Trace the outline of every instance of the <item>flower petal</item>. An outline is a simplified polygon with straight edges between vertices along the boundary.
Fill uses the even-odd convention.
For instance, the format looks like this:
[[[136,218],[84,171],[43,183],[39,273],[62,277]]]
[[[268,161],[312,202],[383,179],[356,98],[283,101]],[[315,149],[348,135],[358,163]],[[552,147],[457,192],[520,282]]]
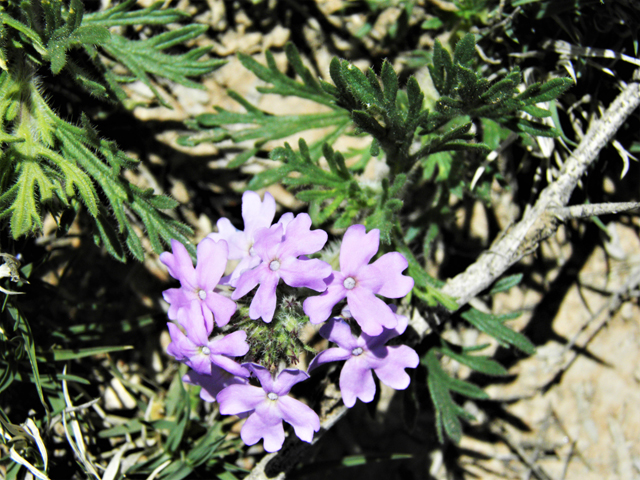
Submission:
[[[310,322],[313,324],[321,323],[328,319],[334,306],[347,296],[347,290],[343,285],[343,276],[338,272],[333,272],[332,276],[334,277],[329,284],[327,288],[321,295],[309,297],[304,301],[303,306],[304,313],[309,316]],[[326,278],[324,283],[327,283]]]
[[[367,289],[376,294],[384,284],[385,280],[384,276],[379,269],[374,268],[373,265],[365,265],[360,268],[355,276],[358,287]]]
[[[160,255],[160,261],[167,266],[168,271],[172,277],[180,281],[182,285],[192,288],[196,285],[196,279],[195,272],[191,258],[185,246],[176,240],[171,239],[172,253],[164,252]]]
[[[207,306],[206,307],[214,314],[216,324],[221,327],[226,325],[236,310],[236,303],[226,297],[215,292],[209,291],[203,303]]]
[[[386,303],[381,300],[368,290],[363,288],[355,288],[347,293],[347,299],[350,311],[353,317],[361,327],[363,332],[369,335],[374,336],[381,335],[383,328],[394,328],[397,324],[397,318]]]
[[[282,241],[284,231],[283,230],[283,226],[279,224],[276,224],[267,229],[265,228],[259,230],[254,234],[255,242],[253,246],[255,254],[261,258],[265,262],[270,262],[275,254],[278,246]]]
[[[278,224],[282,225],[283,229],[283,232],[286,232],[288,225],[294,218],[294,214],[291,212],[287,212],[281,216],[277,223]]]
[[[166,302],[170,305],[168,313],[168,317],[172,320],[177,320],[178,316],[178,312],[180,308],[186,307],[190,304],[193,299],[188,296],[183,288],[172,288],[162,292],[163,297]]]
[[[274,198],[270,193],[266,192],[264,196],[264,200],[262,202],[258,193],[251,191],[245,191],[242,197],[242,215],[244,223],[244,232],[252,236],[254,232],[261,228],[266,228],[270,227],[276,212],[276,203]]]
[[[376,389],[374,380],[370,369],[365,367],[355,359],[346,362],[341,370],[339,382],[341,392],[344,404],[349,408],[354,406],[357,398],[366,403],[371,402],[374,398]]]
[[[220,413],[227,415],[236,415],[252,411],[261,403],[264,402],[266,397],[263,389],[249,385],[230,385],[221,391],[216,397],[220,405]]]
[[[414,286],[414,279],[408,276],[402,275],[402,272],[408,267],[408,263],[405,257],[398,252],[392,252],[384,255],[374,262],[371,266],[377,269],[381,272],[381,277],[385,280],[380,290],[373,292],[388,298],[401,298],[408,294]]]
[[[237,287],[237,282],[239,278],[244,272],[252,269],[260,264],[262,260],[256,255],[251,256],[246,256],[242,258],[233,271],[231,275],[227,277],[222,278],[220,284],[226,278],[226,283],[234,287]]]
[[[280,396],[277,402],[281,417],[285,421],[293,426],[296,435],[302,440],[309,443],[312,441],[314,433],[320,429],[320,423],[319,418],[315,411],[303,403],[289,396]]]
[[[179,361],[186,360],[197,352],[197,347],[186,336],[180,329],[178,326],[172,323],[167,323],[171,339],[172,340],[167,349],[168,354],[175,357]]]
[[[249,315],[251,319],[256,319],[261,318],[266,323],[270,323],[273,317],[276,307],[276,288],[279,281],[279,276],[273,272],[269,271],[267,267],[262,277],[260,286],[250,304]]]
[[[410,376],[403,370],[406,368],[416,368],[419,363],[419,358],[417,353],[412,349],[404,344],[395,346],[387,347],[388,353],[384,363],[381,367],[373,369],[381,382],[390,387],[397,390],[406,389],[410,383]]]
[[[245,369],[239,364],[233,360],[223,355],[210,354],[209,357],[211,363],[231,374],[238,376],[242,376],[246,373],[246,369]]]
[[[319,229],[312,231],[310,229],[312,222],[310,216],[305,213],[300,213],[286,226],[286,232],[283,238],[282,243],[278,253],[281,257],[285,256],[298,257],[299,255],[315,253],[321,249],[326,243],[328,236],[324,230]]]
[[[247,383],[247,379],[242,377],[233,375],[226,371],[212,364],[211,369],[211,375],[202,375],[193,370],[189,370],[181,379],[186,383],[201,386],[200,396],[204,401],[211,402],[215,402],[217,396],[220,391],[228,386],[237,384],[243,385]],[[245,370],[247,375],[250,373]]]
[[[252,290],[262,281],[262,277],[265,273],[265,269],[269,267],[265,265],[260,265],[252,270],[246,271],[239,277],[235,291],[231,294],[231,299],[236,300],[244,296]]]
[[[241,365],[253,373],[260,382],[262,387],[265,392],[274,392],[274,381],[271,372],[267,368],[255,363],[248,362]]]
[[[214,378],[210,375],[206,375],[200,374],[193,370],[189,370],[182,378],[182,381],[188,384],[196,385],[201,387],[200,397],[205,401],[210,402],[215,402],[215,396],[219,390]]]
[[[347,360],[352,357],[351,351],[341,348],[330,348],[321,352],[313,358],[309,365],[308,370],[311,371],[326,363]]]
[[[244,355],[249,351],[249,345],[246,341],[247,335],[245,331],[237,331],[215,339],[208,343],[212,354],[221,355],[226,355],[232,357],[236,357]]]
[[[216,242],[209,238],[205,238],[197,245],[197,264],[195,268],[196,275],[199,288],[208,292],[212,291],[218,284],[220,279],[224,273],[227,264],[228,252],[228,244],[224,240]]]
[[[292,387],[296,384],[309,378],[309,375],[304,371],[297,369],[288,368],[281,371],[273,385],[273,392],[276,393],[279,397],[287,395]]]
[[[211,361],[210,356],[205,354],[200,350],[194,355],[190,356],[188,360],[185,363],[198,373],[203,374],[209,374],[211,371]]]
[[[311,259],[303,260],[290,257],[283,261],[279,270],[279,274],[286,284],[293,287],[299,288],[303,287],[312,289],[316,291],[323,291],[327,288],[324,279],[331,275],[332,271],[331,266],[327,263],[318,259]]]
[[[348,323],[337,318],[333,318],[324,325],[321,328],[319,332],[322,337],[335,343],[342,348],[350,352],[357,347],[357,337],[352,334],[351,329]]]
[[[368,349],[373,350],[377,347],[383,345],[392,338],[399,336],[405,331],[408,325],[408,318],[402,315],[395,314],[398,323],[395,328],[391,329],[384,328],[382,334],[375,336],[371,336],[364,333],[360,336],[364,339]],[[390,309],[395,312],[396,305],[389,305]]]
[[[186,308],[181,309],[178,314],[178,320],[181,326],[183,326],[186,332],[187,337],[197,346],[202,346],[207,345],[212,328],[206,328],[209,326],[205,320],[199,302],[194,301]]]
[[[373,256],[377,253],[379,246],[379,237],[380,231],[377,229],[372,229],[367,235],[365,225],[352,225],[345,233],[343,239],[340,252],[340,262],[341,272],[346,276],[355,275],[362,266],[367,265]]]
[[[268,453],[279,451],[282,446],[285,438],[283,425],[281,419],[276,423],[271,423],[255,411],[246,421],[242,427],[241,432],[241,437],[245,444],[252,445],[256,443],[262,438],[264,438],[264,448]]]
[[[228,256],[229,259],[240,259],[247,255],[249,250],[249,241],[246,234],[243,231],[237,230],[227,218],[220,218],[217,223],[218,232],[210,233],[207,238],[217,241],[224,240],[227,242],[229,251]]]

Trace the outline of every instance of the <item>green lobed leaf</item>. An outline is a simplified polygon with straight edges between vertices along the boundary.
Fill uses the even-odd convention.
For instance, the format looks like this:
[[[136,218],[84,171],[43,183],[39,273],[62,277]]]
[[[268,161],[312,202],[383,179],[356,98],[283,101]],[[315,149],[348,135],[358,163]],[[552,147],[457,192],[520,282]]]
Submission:
[[[472,369],[485,375],[498,376],[504,376],[508,375],[508,371],[496,361],[486,356],[469,355],[466,351],[458,352],[452,350],[446,342],[442,340],[443,345],[440,350],[443,354]]]
[[[493,337],[504,347],[513,346],[525,353],[531,355],[535,353],[535,346],[523,335],[510,329],[503,324],[500,317],[492,314],[488,314],[472,308],[461,314],[462,317],[479,330]]]
[[[511,275],[500,279],[493,285],[490,291],[490,295],[501,292],[506,291],[513,287],[518,285],[521,281],[523,277],[522,272],[517,274]]]

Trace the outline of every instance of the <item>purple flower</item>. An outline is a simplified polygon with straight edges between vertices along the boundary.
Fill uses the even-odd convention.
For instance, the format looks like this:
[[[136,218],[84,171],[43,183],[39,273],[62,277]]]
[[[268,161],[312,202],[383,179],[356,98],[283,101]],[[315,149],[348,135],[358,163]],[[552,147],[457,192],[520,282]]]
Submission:
[[[340,374],[339,384],[344,404],[350,408],[355,404],[357,398],[366,403],[371,402],[374,397],[376,389],[374,379],[371,371],[373,370],[382,383],[396,390],[406,389],[410,382],[410,377],[403,369],[408,368],[415,368],[419,363],[419,358],[416,352],[406,345],[384,346],[388,340],[403,333],[407,326],[408,322],[407,318],[397,314],[398,324],[395,329],[385,329],[381,335],[373,337],[363,333],[359,338],[353,335],[348,324],[337,317],[332,319],[320,329],[321,336],[337,344],[338,347],[327,349],[318,354],[312,361],[309,367],[309,371],[325,363],[346,360]]]
[[[334,271],[331,277],[327,280],[328,286],[325,292],[318,296],[307,298],[303,305],[304,312],[309,316],[311,323],[317,324],[327,320],[331,314],[332,308],[345,297],[352,315],[365,333],[372,336],[379,335],[384,328],[392,328],[396,326],[396,317],[388,305],[375,295],[379,295],[390,298],[401,298],[410,292],[414,284],[413,279],[400,273],[408,267],[408,262],[403,255],[397,252],[387,253],[370,265],[369,261],[377,253],[379,245],[379,229],[374,229],[367,234],[364,225],[353,225],[346,230],[340,250],[340,272]]]
[[[246,363],[242,365],[252,371],[261,383],[262,388],[249,385],[231,385],[220,392],[217,396],[221,413],[227,415],[249,415],[241,430],[241,437],[245,444],[250,445],[257,443],[260,439],[264,439],[264,449],[268,452],[275,452],[281,448],[285,438],[282,420],[293,426],[296,435],[302,440],[310,443],[314,433],[320,429],[319,417],[311,408],[299,401],[292,398],[287,395],[294,384],[309,378],[308,373],[295,369],[286,369],[281,372],[275,381],[267,368],[251,363]]]
[[[264,201],[260,201],[260,196],[254,191],[245,191],[242,197],[242,215],[244,223],[244,231],[237,230],[227,218],[222,218],[217,221],[218,232],[209,234],[208,237],[216,241],[225,239],[229,246],[229,259],[240,261],[230,276],[226,280],[231,286],[235,286],[238,278],[243,272],[252,268],[259,264],[261,260],[253,252],[252,248],[255,241],[255,233],[262,228],[268,228],[271,224],[275,215],[276,203],[272,195],[267,192],[264,197]]]
[[[186,329],[186,336],[178,326],[172,323],[167,323],[172,341],[167,348],[167,353],[175,357],[178,361],[182,361],[199,373],[204,375],[211,374],[211,364],[215,365],[235,375],[244,376],[247,371],[230,358],[245,355],[250,348],[246,340],[247,333],[243,331],[237,331],[225,336],[220,336],[210,340],[208,338],[211,331],[207,329],[199,312],[199,307],[194,302],[187,308],[180,309],[178,313],[178,321]]]
[[[294,287],[304,287],[319,291],[327,289],[324,280],[331,272],[330,265],[320,260],[314,259],[298,258],[299,256],[318,252],[327,241],[327,233],[321,230],[310,231],[311,221],[309,215],[303,213],[298,215],[286,225],[286,233],[284,223],[279,223],[268,229],[263,229],[256,233],[256,241],[253,248],[256,254],[263,262],[256,267],[242,274],[238,280],[236,288],[231,297],[234,301],[247,294],[259,284],[260,285],[250,305],[249,314],[251,319],[262,318],[265,323],[271,322],[276,308],[276,288],[281,278],[288,285]]]
[[[220,368],[215,365],[211,365],[211,373],[206,375],[198,373],[194,370],[190,370],[183,376],[182,380],[186,383],[202,387],[200,393],[201,399],[207,402],[215,402],[217,394],[228,386],[236,384],[244,384],[248,383],[249,371],[245,369],[245,375],[241,376],[231,374],[225,370]]]
[[[209,334],[212,330],[214,317],[218,326],[223,326],[227,324],[236,309],[236,303],[214,291],[226,267],[228,250],[227,242],[223,241],[216,242],[210,239],[206,238],[197,245],[197,265],[194,269],[191,259],[184,245],[175,240],[171,240],[172,249],[173,253],[165,252],[160,255],[160,261],[166,265],[171,276],[181,282],[181,288],[169,289],[163,292],[163,297],[170,305],[168,315],[171,320],[178,319],[180,309],[188,308],[193,304],[198,305]]]

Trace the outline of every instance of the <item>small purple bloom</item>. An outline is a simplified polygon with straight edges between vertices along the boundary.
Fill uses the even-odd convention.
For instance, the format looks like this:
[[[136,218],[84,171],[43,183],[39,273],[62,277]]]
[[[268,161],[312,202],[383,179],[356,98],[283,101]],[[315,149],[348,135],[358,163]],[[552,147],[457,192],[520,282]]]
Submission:
[[[297,369],[286,369],[281,372],[275,381],[268,369],[253,363],[246,363],[242,366],[252,371],[261,383],[262,388],[249,385],[231,385],[220,392],[216,397],[220,406],[220,413],[227,415],[247,415],[248,417],[241,430],[241,437],[245,444],[250,445],[257,443],[260,439],[264,439],[264,449],[268,452],[275,452],[281,448],[285,438],[282,420],[293,426],[296,435],[302,440],[311,443],[314,433],[320,429],[319,417],[311,408],[287,395],[294,384],[309,378],[307,373]]]
[[[214,291],[226,267],[228,251],[228,247],[225,241],[216,242],[205,237],[197,246],[197,264],[194,269],[190,256],[183,244],[175,240],[171,240],[172,249],[173,253],[165,252],[160,255],[160,261],[166,265],[171,276],[181,282],[181,288],[169,289],[163,292],[163,297],[170,305],[168,315],[171,320],[177,319],[181,309],[188,308],[193,304],[198,304],[209,334],[212,330],[214,318],[218,326],[223,326],[227,324],[236,309],[236,303]]]
[[[217,394],[228,386],[238,384],[244,384],[248,383],[249,371],[245,369],[246,374],[243,376],[234,375],[214,365],[211,365],[211,373],[206,375],[198,373],[194,370],[190,370],[183,376],[182,380],[186,383],[202,387],[200,393],[201,399],[207,402],[215,402]]]
[[[370,265],[369,262],[378,251],[380,230],[374,229],[367,233],[364,225],[353,225],[346,230],[340,250],[340,272],[334,271],[327,281],[328,286],[322,295],[307,298],[303,305],[304,312],[309,316],[310,322],[316,324],[321,323],[329,318],[333,307],[346,297],[350,312],[365,333],[372,336],[379,335],[383,330],[395,327],[397,322],[396,317],[388,305],[375,295],[379,295],[389,298],[402,298],[410,292],[414,284],[413,279],[400,273],[408,267],[408,262],[403,255],[397,252],[387,253]]]
[[[416,368],[419,363],[419,358],[416,352],[406,345],[384,346],[388,340],[403,333],[407,326],[408,322],[407,318],[397,314],[398,322],[396,329],[384,329],[381,335],[373,337],[363,333],[359,338],[353,335],[348,324],[337,317],[332,319],[320,329],[321,336],[337,344],[338,347],[330,348],[319,353],[312,361],[309,367],[309,371],[325,363],[346,360],[340,374],[339,384],[344,404],[351,409],[358,398],[365,403],[372,402],[376,389],[372,369],[381,382],[394,389],[399,390],[406,389],[410,382],[410,377],[403,369],[408,368]]]
[[[237,300],[253,290],[258,284],[260,285],[250,305],[249,314],[251,319],[262,318],[265,323],[271,322],[276,308],[276,288],[281,278],[287,285],[294,287],[306,287],[320,292],[327,288],[324,279],[332,273],[330,265],[318,259],[297,258],[301,256],[318,252],[327,241],[327,233],[322,230],[311,231],[311,218],[303,212],[286,224],[286,233],[284,222],[273,225],[271,228],[258,231],[255,236],[256,240],[253,248],[256,254],[263,261],[258,266],[243,273],[240,277],[231,298]]]
[[[178,316],[178,321],[185,328],[186,336],[178,326],[172,323],[167,323],[172,341],[167,348],[167,353],[175,357],[178,361],[182,361],[199,373],[205,375],[211,374],[211,364],[215,365],[234,375],[244,376],[247,371],[229,357],[236,357],[245,355],[249,350],[249,344],[245,341],[247,334],[243,331],[237,331],[225,336],[220,336],[209,340],[210,331],[206,327],[200,314],[198,305],[194,302],[187,308],[180,309]]]
[[[261,260],[253,253],[253,245],[255,241],[255,234],[259,229],[270,227],[276,212],[276,202],[272,195],[267,192],[264,196],[264,202],[257,193],[252,191],[245,191],[242,197],[242,215],[244,223],[244,231],[237,230],[227,218],[222,218],[217,221],[218,232],[209,234],[208,238],[215,240],[226,240],[229,246],[229,260],[241,260],[227,279],[228,284],[235,286],[239,277],[243,272],[252,268],[259,264]]]

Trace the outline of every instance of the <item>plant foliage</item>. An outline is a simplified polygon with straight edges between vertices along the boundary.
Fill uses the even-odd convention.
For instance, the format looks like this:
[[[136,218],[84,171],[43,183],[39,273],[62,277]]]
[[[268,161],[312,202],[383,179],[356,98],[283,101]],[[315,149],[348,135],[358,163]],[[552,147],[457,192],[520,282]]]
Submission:
[[[152,80],[156,76],[190,87],[203,88],[190,79],[211,71],[222,64],[217,60],[199,60],[209,49],[197,48],[178,55],[166,53],[166,49],[193,39],[207,28],[201,25],[183,26],[145,40],[129,39],[108,29],[132,25],[162,25],[184,19],[187,15],[176,9],[161,10],[162,1],[141,10],[132,10],[136,1],[128,0],[103,11],[85,15],[83,1],[73,0],[68,4],[60,0],[30,3],[7,1],[0,9],[0,31],[3,41],[0,45],[0,132],[0,217],[9,223],[13,239],[41,232],[45,213],[77,212],[82,205],[94,223],[94,236],[97,243],[104,245],[111,255],[124,262],[128,253],[140,261],[145,255],[139,236],[146,232],[156,252],[162,251],[163,243],[173,238],[186,242],[191,229],[164,214],[178,205],[174,200],[131,185],[121,174],[123,169],[135,168],[136,162],[120,151],[114,143],[100,137],[83,113],[77,125],[64,120],[47,104],[45,91],[36,76],[39,68],[48,67],[52,74],[69,78],[90,93],[106,100],[123,100],[127,97],[119,83],[139,80],[146,84],[164,102]],[[113,68],[117,63],[129,71],[129,75],[115,74]]]

